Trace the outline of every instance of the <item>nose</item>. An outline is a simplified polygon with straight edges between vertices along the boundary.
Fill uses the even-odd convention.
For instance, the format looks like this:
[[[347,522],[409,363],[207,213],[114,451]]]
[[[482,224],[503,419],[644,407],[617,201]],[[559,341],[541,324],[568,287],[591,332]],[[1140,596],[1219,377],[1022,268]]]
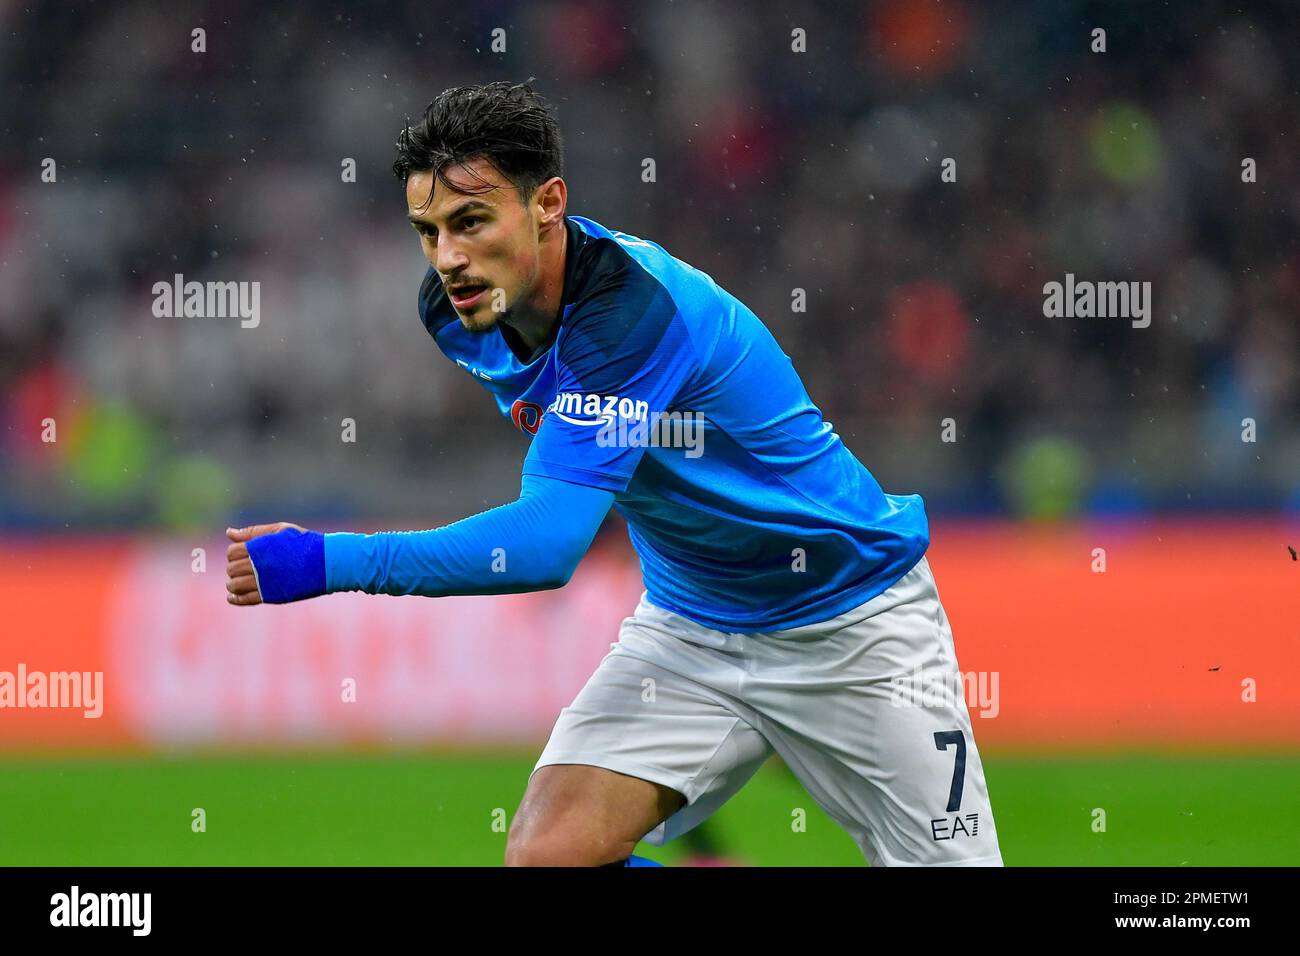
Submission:
[[[450,277],[456,273],[464,271],[468,264],[468,257],[456,248],[452,238],[444,234],[440,234],[437,240],[434,265],[440,274],[445,278]]]

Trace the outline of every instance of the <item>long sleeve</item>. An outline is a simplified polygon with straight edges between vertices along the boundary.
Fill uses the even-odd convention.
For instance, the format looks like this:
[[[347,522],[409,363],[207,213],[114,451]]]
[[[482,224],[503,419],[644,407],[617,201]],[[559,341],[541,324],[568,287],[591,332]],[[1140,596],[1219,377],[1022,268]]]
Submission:
[[[364,534],[332,533],[324,535],[325,585],[327,592],[356,590],[372,593],[431,596],[503,594],[556,588],[565,584],[590,545],[615,498],[612,492],[544,476],[524,475],[520,499],[434,530]]]

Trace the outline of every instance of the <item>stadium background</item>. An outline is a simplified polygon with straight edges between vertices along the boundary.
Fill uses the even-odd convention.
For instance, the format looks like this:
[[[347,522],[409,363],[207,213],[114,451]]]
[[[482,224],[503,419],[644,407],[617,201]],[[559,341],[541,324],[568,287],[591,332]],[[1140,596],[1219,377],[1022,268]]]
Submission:
[[[447,85],[528,77],[556,106],[566,140],[570,211],[658,242],[738,295],[769,324],[836,430],[889,491],[922,493],[932,520],[932,560],[964,670],[998,675],[997,710],[971,705],[1008,864],[1293,864],[1300,841],[1294,819],[1300,783],[1300,566],[1287,546],[1300,547],[1300,167],[1295,7],[1075,3],[655,4],[384,3],[279,11],[248,2],[0,5],[0,669],[105,671],[105,713],[0,709],[0,863],[498,863],[504,843],[499,812],[512,813],[551,722],[594,667],[641,590],[633,555],[614,515],[568,588],[538,595],[432,600],[335,596],[289,608],[231,609],[224,603],[222,527],[283,518],[325,530],[433,527],[513,498],[525,445],[483,391],[437,352],[414,312],[423,263],[390,168],[396,131]],[[725,853],[749,863],[862,864],[856,850],[779,766],[769,765],[717,818],[711,832]],[[1082,279],[1152,282],[1154,320],[1044,319],[1042,285],[1070,272]],[[151,286],[180,272],[186,279],[261,282],[261,323],[153,316]],[[957,182],[940,181],[942,158],[957,159]],[[806,29],[807,52],[791,52],[793,28]],[[57,182],[41,181],[44,158],[57,161]],[[206,30],[206,53],[191,52],[194,28]],[[356,421],[356,442],[340,440],[342,419]],[[676,844],[646,855],[680,860]]]

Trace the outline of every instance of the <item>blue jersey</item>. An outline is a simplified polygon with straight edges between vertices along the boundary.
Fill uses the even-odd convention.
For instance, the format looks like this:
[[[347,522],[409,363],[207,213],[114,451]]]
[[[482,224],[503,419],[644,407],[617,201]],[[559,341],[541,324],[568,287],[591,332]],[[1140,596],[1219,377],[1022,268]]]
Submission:
[[[421,319],[441,350],[493,395],[502,414],[531,439],[523,472],[611,491],[639,559],[649,602],[713,628],[736,632],[777,630],[824,621],[867,601],[897,581],[919,561],[929,544],[928,525],[921,497],[887,495],[814,406],[791,361],[756,315],[704,273],[670,255],[658,245],[570,215],[561,314],[552,342],[528,356],[508,325],[480,334],[465,330],[431,267],[420,292]]]

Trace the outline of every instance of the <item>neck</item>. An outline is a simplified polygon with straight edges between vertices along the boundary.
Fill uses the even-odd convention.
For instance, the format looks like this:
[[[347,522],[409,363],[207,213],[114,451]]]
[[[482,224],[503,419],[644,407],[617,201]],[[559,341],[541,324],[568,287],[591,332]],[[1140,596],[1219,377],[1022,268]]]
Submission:
[[[562,303],[568,229],[562,217],[557,227],[541,240],[538,287],[531,301],[516,308],[503,321],[515,331],[530,355],[551,339],[559,320]]]

